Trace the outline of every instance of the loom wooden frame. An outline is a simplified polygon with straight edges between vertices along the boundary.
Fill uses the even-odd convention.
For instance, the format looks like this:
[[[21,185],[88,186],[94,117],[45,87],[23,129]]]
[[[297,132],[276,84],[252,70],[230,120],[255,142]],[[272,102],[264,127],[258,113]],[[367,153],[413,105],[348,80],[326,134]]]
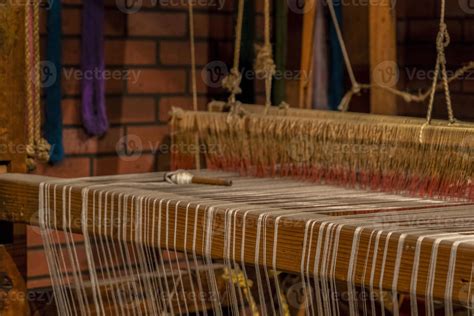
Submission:
[[[39,184],[43,181],[52,179],[47,177],[15,174],[0,175],[0,220],[35,224],[33,220],[37,211]],[[299,256],[303,242],[304,226],[304,221],[287,220],[282,219],[279,226],[279,240],[277,270],[297,273],[301,272]],[[458,250],[452,300],[457,303],[466,304],[470,300],[468,288],[474,256],[474,246],[462,244]],[[408,236],[405,242],[397,289],[401,293],[408,293],[410,289],[411,272],[415,247],[417,238],[413,236]],[[445,281],[450,253],[452,243],[442,242],[439,249],[434,290],[434,297],[440,300],[444,298]],[[419,269],[417,295],[424,296],[430,262],[428,255],[431,251],[432,240],[427,239],[423,246]],[[360,244],[355,276],[355,283],[359,286],[363,281],[367,286],[370,281],[370,274],[362,281],[363,265],[367,252],[371,230],[366,230],[361,235]],[[254,247],[249,247],[256,242],[256,226],[257,220],[255,216],[248,216],[246,220],[247,229],[246,234],[245,263],[254,265]],[[346,226],[342,230],[337,262],[349,262],[350,255],[355,227]],[[78,223],[75,227],[68,227],[77,233],[81,231],[80,223],[82,198],[80,190],[76,189],[72,191],[72,215],[75,220],[71,223]],[[223,234],[216,234],[213,238],[212,256],[216,259],[222,258],[224,246]],[[386,290],[392,290],[393,265],[386,264],[382,286]],[[390,247],[387,256],[387,263],[394,262],[397,246],[397,234],[393,234],[389,242]],[[347,282],[348,264],[338,264],[336,268],[335,276],[338,281]],[[203,254],[202,243],[203,225],[198,225],[196,250],[198,254]],[[224,209],[217,209],[215,220],[217,227],[223,227],[224,219]],[[192,251],[191,247],[184,247],[183,239],[178,238],[177,243],[177,251]],[[184,232],[184,216],[178,216],[177,230]],[[197,216],[199,222],[203,220],[204,209],[202,205]],[[189,215],[192,219],[196,211],[196,205],[191,205]],[[176,203],[172,201],[170,209],[170,216],[174,216]],[[267,230],[267,240],[272,240],[273,228]],[[177,207],[178,212],[184,213],[186,202]],[[382,234],[380,245],[384,245],[388,230]],[[153,241],[149,241],[152,246],[164,247],[164,244],[158,245]],[[271,262],[271,253],[267,253],[266,263]],[[380,267],[376,267],[376,280],[380,275]],[[61,193],[58,191],[57,200],[61,201]],[[242,224],[243,218],[236,220]],[[169,228],[175,230],[174,224]],[[133,232],[133,226],[129,230]],[[263,263],[262,257],[259,263]]]

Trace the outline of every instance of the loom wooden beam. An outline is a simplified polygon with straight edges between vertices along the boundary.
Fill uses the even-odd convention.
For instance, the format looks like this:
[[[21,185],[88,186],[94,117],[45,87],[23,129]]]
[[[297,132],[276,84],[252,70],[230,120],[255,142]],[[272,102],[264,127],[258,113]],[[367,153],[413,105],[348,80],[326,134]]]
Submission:
[[[0,175],[0,219],[28,223],[34,218],[38,208],[38,190],[40,182],[49,179],[45,177],[14,174]],[[304,236],[305,221],[281,219],[279,226],[279,236],[276,265],[278,270],[297,273],[301,271],[300,260]],[[473,290],[470,282],[474,257],[474,247],[471,243],[459,245],[454,275],[452,301],[464,304],[470,301]],[[394,285],[400,293],[409,293],[417,237],[409,235],[405,240],[401,261],[398,282]],[[370,273],[365,273],[366,259],[374,256],[374,239],[371,239],[372,230],[366,229],[361,233],[360,244],[355,269],[355,284],[370,285]],[[342,229],[335,270],[335,279],[346,283],[355,227],[346,226]],[[250,215],[245,218],[239,216],[236,221],[237,227],[242,228],[245,220],[246,227],[245,244],[236,244],[236,253],[239,253],[244,245],[244,262],[250,265],[255,264],[255,253],[257,218]],[[452,243],[447,241],[440,244],[436,265],[434,297],[443,301],[446,284],[446,278]],[[176,242],[176,250],[191,250],[191,242],[184,244],[186,202],[170,201],[168,217],[178,219],[175,227],[174,221],[169,221],[169,231],[179,230]],[[416,294],[422,297],[426,294],[426,287],[429,274],[430,259],[433,241],[427,238],[422,247]],[[218,259],[224,257],[224,210],[215,208],[212,244],[212,257]],[[393,286],[394,263],[397,256],[398,234],[394,232],[389,239],[385,269],[381,283],[383,289],[391,290]],[[196,215],[198,223],[196,227],[196,250],[199,255],[204,253],[205,205],[189,204],[188,217],[194,219]],[[81,212],[82,204],[81,191],[74,189],[72,193],[72,223],[77,226],[69,227],[74,231],[81,231]],[[388,225],[387,229],[383,231],[378,250],[378,263],[375,268],[375,289],[380,285],[382,255],[390,228]],[[274,219],[270,218],[266,238],[268,252],[265,256],[261,255],[259,263],[271,266],[272,258],[272,245],[274,231],[272,227]],[[148,240],[148,245],[164,248],[173,248],[173,241],[166,242],[163,228],[161,244],[157,244],[157,240]],[[87,230],[95,229],[112,238],[120,238],[101,227],[93,220]],[[132,221],[135,216],[126,216],[130,219],[127,236],[134,236],[136,224]],[[236,240],[241,240],[241,229],[236,229]],[[56,197],[59,206],[62,200],[60,189]],[[194,233],[193,228],[188,225],[188,237]],[[130,205],[127,211],[131,215],[134,208]],[[165,212],[162,212],[162,223],[165,222]],[[60,208],[57,213],[58,219],[62,216]],[[371,263],[368,264],[367,271],[371,270]],[[154,218],[156,226],[159,219]],[[313,267],[313,262],[308,266]]]
[[[20,2],[4,1],[0,6],[0,174],[11,172],[26,172],[25,121],[25,114],[24,110],[25,100],[25,52],[24,7]],[[26,275],[26,226],[22,224],[17,224],[0,221],[0,245],[0,261],[0,279],[2,273],[6,273],[7,277],[13,281],[13,287],[10,291],[1,293],[6,295],[5,299],[6,305],[0,307],[0,315],[29,315],[26,289],[23,279]]]
[[[370,2],[369,13],[369,36],[370,66],[370,72],[372,88],[371,89],[371,112],[376,114],[397,115],[397,101],[396,96],[376,86],[382,85],[395,89],[398,81],[397,52],[396,41],[396,19],[395,10],[392,6],[392,0],[376,0]]]

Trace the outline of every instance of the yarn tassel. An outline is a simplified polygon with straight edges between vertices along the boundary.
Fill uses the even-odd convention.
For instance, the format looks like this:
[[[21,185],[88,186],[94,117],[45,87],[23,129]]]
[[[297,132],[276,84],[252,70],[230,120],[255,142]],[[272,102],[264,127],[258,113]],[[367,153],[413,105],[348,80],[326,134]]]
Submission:
[[[108,122],[105,103],[105,84],[103,76],[105,66],[104,59],[103,36],[104,5],[102,0],[84,0],[82,23],[82,54],[81,58],[83,78],[82,83],[82,115],[84,128],[90,135],[99,136],[104,134],[108,128]]]

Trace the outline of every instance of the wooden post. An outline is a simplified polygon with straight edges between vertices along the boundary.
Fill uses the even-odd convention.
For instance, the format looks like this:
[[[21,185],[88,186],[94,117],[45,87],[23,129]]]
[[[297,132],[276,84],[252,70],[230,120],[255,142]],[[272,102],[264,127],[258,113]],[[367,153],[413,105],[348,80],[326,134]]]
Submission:
[[[7,1],[0,5],[0,172],[26,172],[25,123],[24,119],[25,91],[25,54],[24,7],[21,2],[13,1]],[[25,283],[21,278],[26,276],[26,225],[0,222],[0,231],[2,235],[2,241],[7,244],[0,246],[0,275],[5,274],[14,282],[13,287],[4,300],[8,309],[2,310],[0,305],[0,315],[28,315],[28,306]],[[23,300],[9,299],[12,295],[25,298]],[[12,257],[16,267],[12,267]],[[17,293],[25,292],[23,296]]]
[[[312,56],[313,51],[314,35],[314,29],[316,14],[316,0],[306,0],[305,5],[303,21],[302,39],[301,58],[301,76],[299,92],[299,108],[303,108],[310,107],[305,101],[308,99],[307,95],[309,88],[311,80]]]
[[[286,83],[284,73],[286,69],[287,49],[287,16],[288,6],[286,1],[280,1],[275,2],[274,18],[275,30],[274,32],[275,36],[275,60],[277,76],[273,81],[273,89],[272,104],[279,105],[282,101],[286,101],[286,90],[285,85]]]
[[[395,88],[398,82],[399,76],[397,63],[396,44],[396,17],[395,10],[392,6],[392,0],[375,0],[370,2],[369,14],[370,60],[370,70],[371,82],[373,86],[371,90],[371,112],[378,114],[397,115],[397,101],[396,96],[376,86],[379,85]]]

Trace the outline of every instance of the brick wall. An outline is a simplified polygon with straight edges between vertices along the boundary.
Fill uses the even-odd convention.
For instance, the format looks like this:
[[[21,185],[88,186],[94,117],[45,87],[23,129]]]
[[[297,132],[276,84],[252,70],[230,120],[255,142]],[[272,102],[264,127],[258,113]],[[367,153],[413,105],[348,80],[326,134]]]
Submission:
[[[108,70],[128,71],[138,75],[137,80],[106,80],[107,106],[111,126],[109,131],[103,138],[88,137],[81,128],[80,109],[80,81],[63,75],[63,89],[64,141],[66,152],[66,160],[57,166],[42,166],[37,170],[38,174],[62,177],[76,177],[161,170],[168,169],[169,157],[165,149],[156,151],[160,144],[169,143],[167,122],[171,105],[190,109],[192,105],[190,77],[187,9],[182,0],[163,0],[156,3],[146,0],[138,13],[126,14],[118,10],[115,0],[106,0],[105,39],[105,56]],[[413,91],[429,86],[429,80],[421,78],[428,70],[432,70],[435,62],[435,40],[440,0],[397,0],[400,85]],[[209,61],[222,61],[230,66],[233,49],[233,1],[207,0],[211,4],[224,4],[222,8],[200,6],[196,7],[196,24],[199,102],[201,109],[212,97],[223,98],[225,94],[222,90],[205,84],[200,73]],[[447,20],[452,39],[452,43],[447,52],[450,70],[471,59],[474,43],[474,14],[462,11],[457,0],[448,2]],[[64,35],[63,56],[65,71],[79,69],[81,20],[81,0],[63,0],[63,29]],[[29,288],[44,287],[49,284],[42,246],[39,234],[31,228],[28,234],[29,248]],[[466,118],[474,119],[474,109],[471,105],[474,100],[474,80],[466,80],[451,85],[456,112]],[[116,152],[124,149],[124,145],[138,139],[143,146],[134,159],[121,159]],[[423,115],[425,106],[417,104],[400,104],[402,114]],[[261,40],[263,23],[262,10],[262,1],[256,1],[256,37]],[[263,85],[260,81],[256,85],[257,101],[263,104]],[[439,96],[435,112],[437,116],[446,115]],[[408,82],[408,76],[415,71],[419,74],[415,80]],[[297,61],[290,64],[298,65]]]
[[[63,98],[62,103],[66,160],[55,166],[43,165],[38,168],[37,174],[59,177],[78,177],[128,173],[150,172],[169,169],[169,156],[166,145],[169,141],[167,122],[171,106],[192,109],[192,101],[187,1],[182,0],[136,0],[143,5],[137,13],[127,15],[119,9],[121,3],[114,0],[105,0],[105,52],[106,70],[128,72],[131,78],[119,80],[106,80],[106,100],[111,129],[102,137],[88,137],[82,128],[80,110],[80,80],[72,75],[73,71],[80,69],[80,55],[82,0],[63,0],[62,22],[63,38],[63,59],[64,69],[62,79]],[[201,73],[209,61],[221,61],[230,66],[233,50],[234,1],[200,0],[195,9],[195,28],[199,106],[203,109],[212,98],[223,98],[226,93],[219,88],[207,85]],[[41,240],[37,230],[30,228],[28,234],[29,255],[28,286],[32,288],[44,287],[50,284]],[[131,149],[126,146],[138,140],[142,144],[132,159],[122,159],[118,152]],[[41,15],[43,42],[46,37],[45,23],[46,11]],[[257,25],[261,25],[262,11],[260,3],[257,7]],[[261,93],[263,85],[259,84],[258,89]]]
[[[426,89],[430,84],[436,57],[436,51],[435,42],[439,24],[440,0],[419,0],[415,1],[405,0],[398,0],[397,4],[398,28],[398,61],[400,72],[400,85],[415,93],[419,89]],[[447,0],[446,21],[452,42],[446,50],[446,55],[448,63],[448,71],[451,75],[454,70],[474,59],[474,2],[470,0]],[[465,76],[464,80],[455,81],[450,85],[455,113],[458,118],[474,120],[474,109],[471,105],[474,101],[474,72],[472,71]],[[418,104],[401,104],[400,109],[403,115],[423,115],[426,111],[426,106]],[[434,111],[435,117],[446,118],[446,112],[443,95],[438,92]]]

